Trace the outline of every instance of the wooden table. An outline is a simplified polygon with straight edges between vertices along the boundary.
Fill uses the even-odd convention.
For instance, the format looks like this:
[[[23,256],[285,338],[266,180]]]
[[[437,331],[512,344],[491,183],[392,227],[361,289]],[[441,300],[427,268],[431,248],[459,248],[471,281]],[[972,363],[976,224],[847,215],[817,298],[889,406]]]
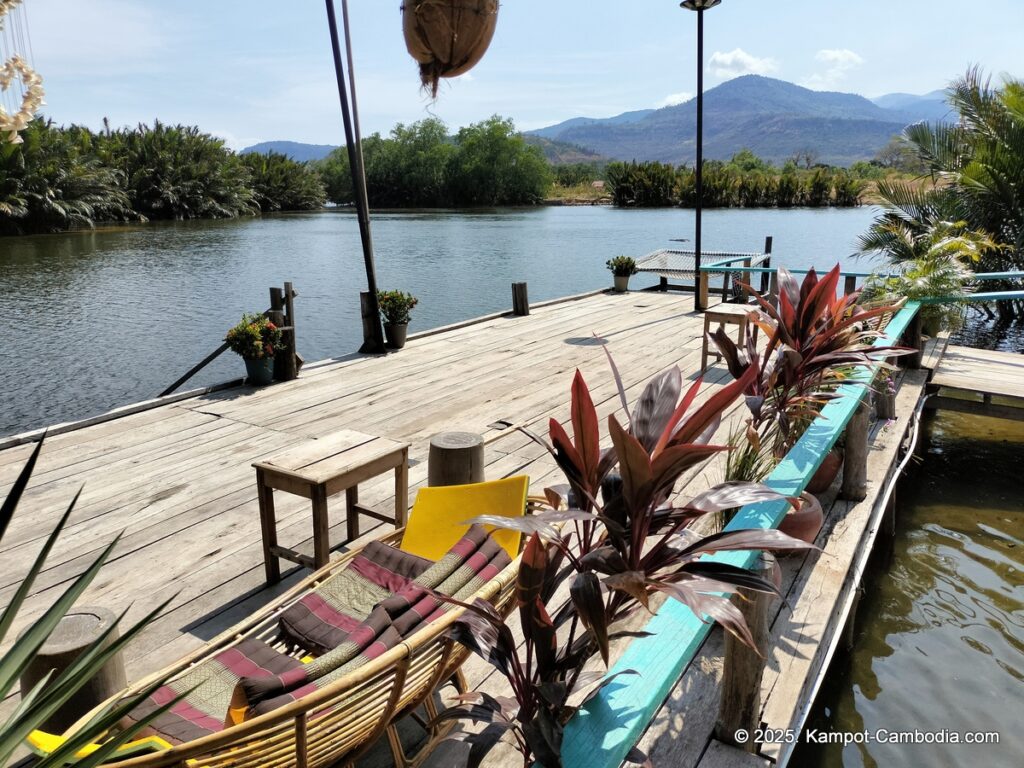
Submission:
[[[279,557],[314,569],[328,564],[330,547],[327,497],[346,491],[347,540],[359,537],[359,513],[401,527],[405,525],[408,501],[408,444],[349,430],[343,430],[318,439],[313,439],[282,453],[255,463],[267,583],[280,581]],[[298,495],[312,500],[314,558],[278,545],[273,493],[275,489]],[[395,516],[390,517],[358,504],[358,484],[389,470],[395,470]]]
[[[745,343],[748,331],[756,335],[756,326],[751,321],[751,315],[756,314],[756,307],[752,305],[734,304],[728,304],[724,303],[704,311],[704,328],[701,363],[702,374],[708,367],[707,363],[709,355],[709,334],[713,325],[717,323],[721,329],[727,324],[735,324],[739,326],[738,333],[738,346],[743,347]],[[712,351],[717,361],[722,356],[716,351]]]

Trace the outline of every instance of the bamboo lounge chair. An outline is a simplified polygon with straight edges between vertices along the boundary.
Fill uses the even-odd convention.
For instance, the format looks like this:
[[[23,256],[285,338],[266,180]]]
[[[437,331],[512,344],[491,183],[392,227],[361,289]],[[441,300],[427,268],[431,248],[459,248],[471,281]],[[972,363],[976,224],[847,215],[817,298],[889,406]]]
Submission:
[[[139,718],[184,694],[184,698],[154,720],[147,732],[118,751],[116,767],[175,766],[182,768],[263,768],[349,764],[386,733],[396,767],[417,765],[446,733],[449,725],[427,728],[427,742],[414,756],[406,756],[395,723],[421,706],[431,720],[437,714],[433,691],[448,681],[461,693],[467,690],[460,668],[469,653],[446,635],[462,609],[440,601],[430,589],[464,600],[483,598],[505,616],[512,610],[520,533],[506,530],[491,532],[461,522],[481,514],[521,516],[527,504],[528,478],[522,476],[479,484],[420,489],[407,527],[384,536],[316,571],[256,614],[169,667],[137,682],[111,701],[142,692],[161,679],[169,681],[132,713]],[[28,743],[37,753],[50,754],[90,718],[91,712],[62,735],[32,732]],[[75,755],[80,758],[98,748],[92,744]]]

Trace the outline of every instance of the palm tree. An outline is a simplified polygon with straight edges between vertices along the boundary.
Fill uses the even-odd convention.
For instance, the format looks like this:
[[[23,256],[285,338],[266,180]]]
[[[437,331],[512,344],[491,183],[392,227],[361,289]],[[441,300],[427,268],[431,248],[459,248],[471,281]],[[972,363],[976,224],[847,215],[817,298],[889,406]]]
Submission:
[[[283,154],[271,152],[265,154],[252,152],[241,156],[242,162],[250,172],[254,198],[262,212],[309,210],[321,208],[326,200],[326,192],[319,173],[308,164],[298,162]]]

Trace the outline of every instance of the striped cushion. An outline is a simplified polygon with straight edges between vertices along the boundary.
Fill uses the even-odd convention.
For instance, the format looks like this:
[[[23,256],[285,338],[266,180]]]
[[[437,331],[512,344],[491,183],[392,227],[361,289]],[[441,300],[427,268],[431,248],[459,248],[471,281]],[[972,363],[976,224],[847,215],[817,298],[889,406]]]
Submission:
[[[511,562],[504,549],[480,526],[473,526],[448,554],[395,594],[379,603],[364,621],[347,634],[346,640],[333,650],[300,668],[273,675],[246,675],[239,682],[235,707],[243,700],[249,704],[248,717],[268,712],[322,688],[381,655],[451,609],[452,605],[439,599],[438,592],[466,601]]]
[[[401,590],[431,567],[432,562],[378,542],[371,542],[344,568],[286,610],[280,618],[280,633],[285,641],[315,655],[323,655],[345,642],[350,632],[368,617],[375,605]]]
[[[152,721],[140,735],[158,735],[173,744],[185,743],[224,729],[233,691],[239,679],[245,676],[279,675],[302,666],[301,662],[275,650],[262,641],[247,638],[209,660],[198,665],[151,695],[126,718],[132,724],[184,693],[194,688],[186,697]]]

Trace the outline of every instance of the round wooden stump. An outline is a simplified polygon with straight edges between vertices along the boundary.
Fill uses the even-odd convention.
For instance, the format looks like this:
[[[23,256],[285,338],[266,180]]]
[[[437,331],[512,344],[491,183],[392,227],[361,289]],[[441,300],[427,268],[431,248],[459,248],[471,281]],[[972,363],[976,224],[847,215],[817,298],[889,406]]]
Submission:
[[[428,464],[428,485],[433,486],[441,486],[484,482],[484,443],[481,435],[465,432],[442,432],[434,435],[430,441]]]
[[[53,670],[53,680],[76,661],[79,655],[93,646],[116,621],[116,615],[106,608],[78,607],[73,609],[63,618],[20,678],[22,697],[26,696],[39,681]],[[43,731],[62,733],[85,714],[127,686],[124,664],[121,654],[116,654],[54,714],[42,726]],[[118,635],[116,630],[106,639],[105,646],[117,639]]]

